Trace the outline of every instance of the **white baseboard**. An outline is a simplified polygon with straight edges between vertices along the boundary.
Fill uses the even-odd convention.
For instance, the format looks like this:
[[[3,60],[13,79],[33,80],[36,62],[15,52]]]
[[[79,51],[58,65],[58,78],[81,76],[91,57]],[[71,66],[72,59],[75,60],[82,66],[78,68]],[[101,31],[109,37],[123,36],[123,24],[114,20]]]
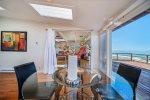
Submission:
[[[13,68],[0,68],[0,72],[15,72]],[[41,70],[37,70],[38,73],[43,73],[43,71]]]
[[[0,72],[15,72],[13,68],[0,68]]]
[[[39,73],[45,73],[41,70],[36,71]]]

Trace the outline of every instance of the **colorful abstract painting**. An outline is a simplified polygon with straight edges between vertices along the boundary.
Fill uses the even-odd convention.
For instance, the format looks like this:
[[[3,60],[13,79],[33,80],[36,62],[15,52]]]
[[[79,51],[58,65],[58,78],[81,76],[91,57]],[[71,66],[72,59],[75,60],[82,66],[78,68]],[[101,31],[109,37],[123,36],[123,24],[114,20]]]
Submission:
[[[1,34],[1,51],[27,51],[27,32],[22,32],[8,31],[2,31]]]

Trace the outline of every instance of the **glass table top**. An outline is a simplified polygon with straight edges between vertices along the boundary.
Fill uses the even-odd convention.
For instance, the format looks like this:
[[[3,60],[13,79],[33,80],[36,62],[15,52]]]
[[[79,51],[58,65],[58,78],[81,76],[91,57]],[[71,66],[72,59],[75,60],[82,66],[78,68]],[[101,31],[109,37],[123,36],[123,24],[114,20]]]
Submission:
[[[92,74],[90,70],[88,69],[80,68],[79,66],[78,70],[78,74],[79,84],[75,85],[71,85],[67,83],[66,84],[67,70],[68,72],[67,68],[62,68],[54,72],[53,77],[54,81],[50,82],[42,82],[42,83],[37,81],[37,73],[32,74],[24,83],[22,89],[22,94],[25,100],[26,99],[38,99],[42,97],[46,97],[48,94],[50,98],[50,100],[94,100],[94,94],[91,88],[91,86],[95,86],[97,84],[111,84],[111,85],[118,93],[120,95],[125,99],[126,98],[132,98],[133,96],[133,92],[131,87],[127,81],[119,76],[115,73],[113,71],[111,79],[109,78],[104,74],[101,72],[100,74],[96,73]],[[129,93],[124,93],[124,92],[128,92]],[[98,97],[100,98],[100,94]],[[127,90],[129,91],[124,91]],[[100,86],[99,88],[101,88]],[[95,89],[94,91],[96,91]]]
[[[54,80],[59,84],[67,87],[74,88],[80,88],[89,87],[95,84],[98,84],[99,83],[101,79],[101,75],[97,73],[94,73],[92,74],[89,69],[81,68],[79,67],[77,71],[77,76],[78,78],[74,83],[76,83],[76,81],[79,81],[79,83],[75,84],[74,85],[73,82],[69,84],[70,83],[66,82],[67,80],[68,70],[67,68],[63,68],[59,70],[56,71],[53,75]],[[91,81],[95,78],[96,78],[98,79],[94,81],[96,82],[93,82]]]

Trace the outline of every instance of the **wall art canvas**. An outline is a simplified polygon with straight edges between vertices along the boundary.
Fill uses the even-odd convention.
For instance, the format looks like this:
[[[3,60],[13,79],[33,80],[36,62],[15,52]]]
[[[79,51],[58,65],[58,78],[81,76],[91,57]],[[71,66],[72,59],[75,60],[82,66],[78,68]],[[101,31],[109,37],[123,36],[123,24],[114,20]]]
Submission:
[[[27,32],[12,31],[2,31],[1,34],[1,51],[20,51],[24,52],[27,51]]]

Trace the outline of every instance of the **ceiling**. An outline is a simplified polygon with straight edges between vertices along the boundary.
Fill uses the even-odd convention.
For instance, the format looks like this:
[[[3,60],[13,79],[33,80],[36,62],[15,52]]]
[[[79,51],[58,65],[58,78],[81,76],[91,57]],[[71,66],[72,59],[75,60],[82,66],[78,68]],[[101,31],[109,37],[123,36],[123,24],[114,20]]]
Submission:
[[[7,10],[3,11],[0,11],[0,16],[5,17],[19,19],[35,21],[45,23],[56,25],[73,27],[85,29],[88,29],[99,30],[105,22],[108,19],[112,18],[118,14],[130,5],[137,0],[33,0],[35,1],[27,0],[0,0],[0,6],[4,7]],[[73,20],[65,20],[56,18],[44,17],[39,15],[29,4],[29,2],[39,2],[39,3],[55,5],[62,7],[68,7],[73,9]]]

